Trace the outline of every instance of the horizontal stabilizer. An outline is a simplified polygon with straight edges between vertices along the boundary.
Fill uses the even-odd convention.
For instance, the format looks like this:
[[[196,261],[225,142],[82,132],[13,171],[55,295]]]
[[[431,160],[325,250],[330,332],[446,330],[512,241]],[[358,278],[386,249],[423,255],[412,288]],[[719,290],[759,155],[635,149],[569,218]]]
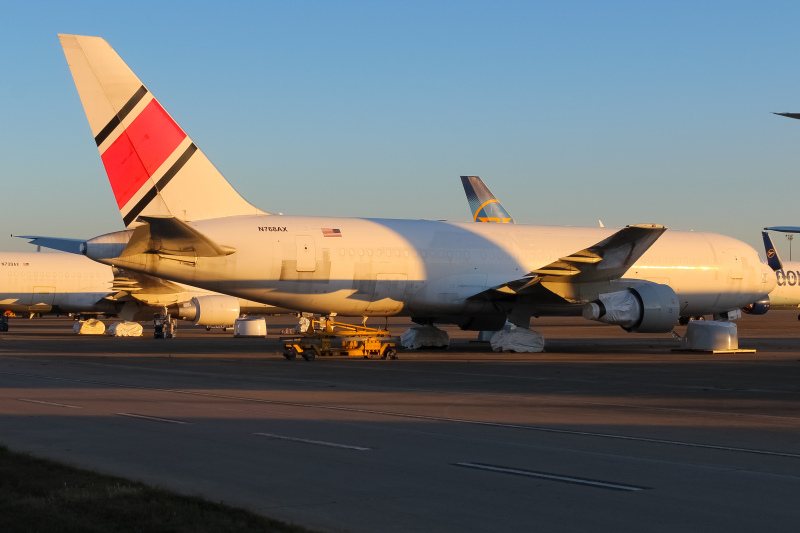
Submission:
[[[16,236],[17,238],[30,239],[30,244],[60,251],[76,254],[82,254],[80,247],[85,241],[85,239],[75,239],[35,236]]]
[[[767,227],[763,230],[770,231],[775,231],[789,233],[800,233],[800,226],[780,226],[776,227]]]
[[[139,219],[145,223],[135,229],[125,249],[120,256],[121,257],[144,253],[154,253],[166,257],[173,257],[177,259],[186,259],[200,257],[217,257],[229,255],[235,253],[236,249],[219,244],[175,217],[144,216]]]

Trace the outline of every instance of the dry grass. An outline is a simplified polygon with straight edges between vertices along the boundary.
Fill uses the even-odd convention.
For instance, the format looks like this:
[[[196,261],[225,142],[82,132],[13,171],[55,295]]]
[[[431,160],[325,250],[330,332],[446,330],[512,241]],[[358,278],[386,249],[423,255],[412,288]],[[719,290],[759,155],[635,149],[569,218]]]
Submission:
[[[167,532],[171,533],[234,532],[275,532],[308,533],[307,529],[257,515],[247,511],[195,497],[185,496],[116,477],[98,474],[23,454],[12,452],[0,445],[0,532],[7,533]]]

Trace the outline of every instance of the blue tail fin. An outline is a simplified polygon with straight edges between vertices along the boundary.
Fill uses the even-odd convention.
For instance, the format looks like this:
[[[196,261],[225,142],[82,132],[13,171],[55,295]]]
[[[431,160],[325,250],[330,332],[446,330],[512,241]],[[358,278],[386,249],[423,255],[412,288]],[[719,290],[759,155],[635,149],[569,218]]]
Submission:
[[[767,231],[762,231],[762,235],[765,247],[767,260],[769,266],[771,267],[773,271],[777,271],[782,270],[783,266],[781,260]]]
[[[478,176],[461,176],[462,183],[468,200],[469,206],[475,222],[516,223],[511,216],[495,197]]]

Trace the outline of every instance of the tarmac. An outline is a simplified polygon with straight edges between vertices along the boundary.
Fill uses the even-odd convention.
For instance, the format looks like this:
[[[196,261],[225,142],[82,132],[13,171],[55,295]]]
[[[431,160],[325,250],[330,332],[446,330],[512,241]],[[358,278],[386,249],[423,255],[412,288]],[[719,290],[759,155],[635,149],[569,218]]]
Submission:
[[[795,531],[800,520],[800,330],[797,311],[771,311],[764,316],[739,319],[739,347],[757,349],[751,354],[676,353],[680,343],[668,334],[641,335],[575,318],[537,318],[533,326],[547,338],[546,352],[538,354],[492,353],[486,343],[471,342],[477,334],[446,327],[452,338],[450,350],[400,351],[398,360],[329,357],[310,362],[283,358],[278,330],[295,324],[293,317],[270,317],[268,339],[233,338],[232,333],[182,325],[175,339],[153,339],[151,325],[140,339],[74,335],[68,318],[10,319],[10,332],[0,333],[0,442],[9,448],[227,503],[323,531],[375,532],[408,531]],[[411,324],[407,319],[391,319],[390,330],[398,335]]]

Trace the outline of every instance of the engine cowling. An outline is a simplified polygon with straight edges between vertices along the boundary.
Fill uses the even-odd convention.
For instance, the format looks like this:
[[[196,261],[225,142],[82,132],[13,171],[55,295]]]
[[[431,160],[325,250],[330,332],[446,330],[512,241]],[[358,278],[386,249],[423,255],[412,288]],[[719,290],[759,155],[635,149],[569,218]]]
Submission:
[[[680,305],[678,297],[672,288],[666,285],[653,283],[642,285],[613,293],[601,294],[598,299],[585,305],[582,313],[584,318],[617,325],[628,331],[642,333],[662,333],[671,331],[674,327],[679,318]]]
[[[770,305],[770,301],[768,297],[763,299],[755,302],[741,309],[746,313],[754,315],[761,315],[765,314],[769,311]]]
[[[180,304],[178,311],[180,318],[186,320],[192,320],[194,325],[215,326],[231,326],[240,315],[240,310],[239,299],[235,297],[223,295],[209,295],[205,296],[193,297],[190,301]]]

